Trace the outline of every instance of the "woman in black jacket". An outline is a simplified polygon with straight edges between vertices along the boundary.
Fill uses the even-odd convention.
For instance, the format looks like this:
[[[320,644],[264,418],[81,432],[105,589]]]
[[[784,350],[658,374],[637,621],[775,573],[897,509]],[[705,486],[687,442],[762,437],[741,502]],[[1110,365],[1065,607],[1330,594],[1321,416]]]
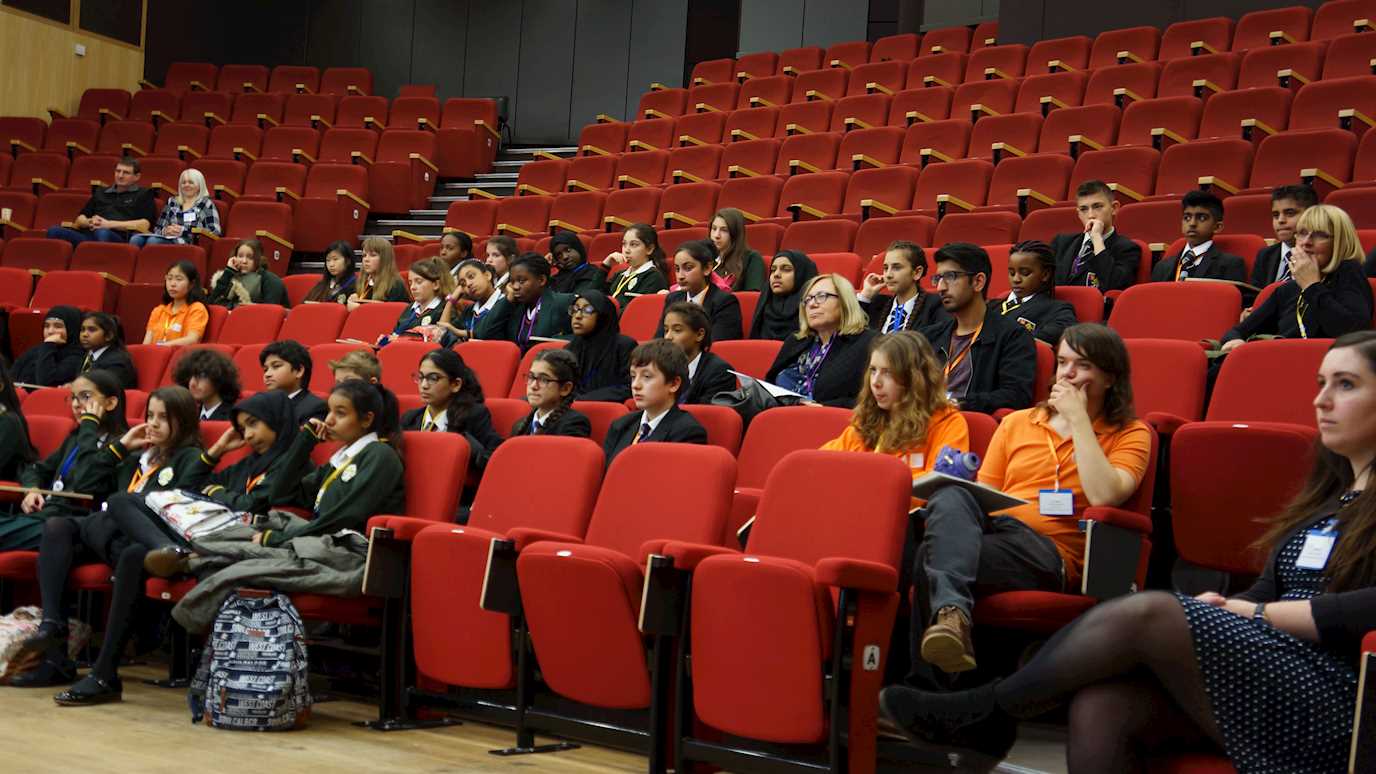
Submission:
[[[47,312],[43,324],[43,341],[30,348],[17,358],[13,369],[14,381],[22,385],[35,385],[45,387],[54,387],[70,383],[80,372],[85,353],[79,342],[82,312],[73,306],[54,306]]]
[[[798,330],[784,342],[765,379],[802,395],[805,402],[852,409],[865,379],[870,343],[877,333],[868,328],[868,318],[860,308],[851,282],[836,274],[822,274],[803,286]]]
[[[578,376],[575,394],[577,400],[623,402],[631,397],[629,365],[630,353],[638,345],[634,339],[620,332],[617,309],[608,296],[597,290],[584,289],[577,292],[569,310],[574,339],[564,348],[576,357],[578,362]]]
[[[1069,701],[1069,757],[1071,771],[1134,771],[1160,747],[1215,748],[1228,754],[1239,771],[1347,771],[1358,675],[1356,667],[1362,638],[1376,623],[1376,488],[1371,480],[1376,453],[1376,332],[1343,335],[1328,351],[1319,370],[1316,406],[1320,443],[1307,485],[1257,544],[1271,550],[1262,576],[1250,589],[1229,599],[1210,591],[1195,597],[1158,591],[1131,594],[1096,607],[1051,639],[1027,665],[1009,677],[966,691],[938,693],[893,686],[880,693],[884,713],[914,738],[1003,758],[1012,743],[1018,719],[1037,716]]]
[[[81,374],[97,368],[113,373],[125,389],[135,389],[138,384],[138,376],[130,354],[124,344],[120,323],[113,315],[103,312],[86,312],[81,321],[80,343],[85,353],[80,369]]]

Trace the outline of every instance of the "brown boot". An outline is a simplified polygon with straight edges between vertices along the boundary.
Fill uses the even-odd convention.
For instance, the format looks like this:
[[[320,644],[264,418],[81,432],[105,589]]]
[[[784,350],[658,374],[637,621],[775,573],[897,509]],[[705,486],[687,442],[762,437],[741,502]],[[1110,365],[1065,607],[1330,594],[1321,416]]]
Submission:
[[[926,661],[947,673],[958,673],[976,668],[971,637],[970,623],[965,613],[954,606],[947,606],[938,611],[935,622],[925,630],[921,644],[921,656]]]

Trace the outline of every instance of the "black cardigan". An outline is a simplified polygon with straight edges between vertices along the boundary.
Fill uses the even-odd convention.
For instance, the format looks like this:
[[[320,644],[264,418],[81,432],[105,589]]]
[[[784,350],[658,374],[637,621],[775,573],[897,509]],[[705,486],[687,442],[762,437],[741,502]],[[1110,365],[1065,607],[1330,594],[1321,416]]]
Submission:
[[[1022,325],[997,313],[986,313],[980,335],[971,345],[970,357],[972,370],[965,396],[957,396],[961,410],[991,413],[1001,408],[1022,409],[1031,406],[1036,372],[1036,347],[1034,338]],[[947,362],[952,334],[956,328],[955,318],[923,330],[943,365]]]
[[[853,409],[868,364],[870,343],[879,333],[867,329],[857,334],[838,334],[818,370],[813,387],[813,400],[824,405]],[[810,349],[814,342],[814,337],[799,339],[794,335],[785,339],[777,356],[766,375],[765,381],[776,382],[780,373],[795,362]]]
[[[733,293],[722,290],[713,284],[709,284],[703,304],[703,308],[711,322],[712,341],[736,340],[743,338],[742,314],[739,302]],[[667,293],[664,304],[665,311],[675,303],[688,300],[688,293],[685,289]],[[663,312],[653,337],[662,338],[664,334],[664,314]]]
[[[1373,298],[1361,261],[1345,260],[1333,272],[1301,292],[1297,283],[1291,279],[1282,284],[1248,316],[1224,335],[1222,341],[1250,337],[1257,334],[1274,334],[1284,338],[1300,338],[1301,334],[1296,315],[1297,302],[1301,297],[1308,303],[1304,316],[1306,338],[1335,338],[1346,333],[1367,329],[1372,326]]]

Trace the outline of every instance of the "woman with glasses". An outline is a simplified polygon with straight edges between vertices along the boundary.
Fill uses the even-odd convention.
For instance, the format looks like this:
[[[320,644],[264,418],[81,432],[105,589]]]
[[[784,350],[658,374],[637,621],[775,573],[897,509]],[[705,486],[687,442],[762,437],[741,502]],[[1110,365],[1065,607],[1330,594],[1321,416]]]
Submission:
[[[482,470],[491,454],[503,439],[493,429],[491,413],[485,405],[482,390],[476,375],[457,352],[447,349],[436,349],[424,354],[412,378],[425,405],[407,412],[401,418],[401,430],[459,433],[465,437],[470,449],[470,469]]]
[[[777,357],[766,375],[766,380],[802,395],[806,404],[853,408],[860,388],[864,381],[871,341],[879,334],[868,328],[868,318],[859,305],[853,287],[848,280],[837,274],[820,274],[803,286],[798,316],[799,330],[784,341]]]
[[[569,307],[570,323],[575,338],[564,348],[576,357],[578,368],[576,396],[579,400],[622,403],[631,397],[629,366],[630,354],[637,344],[634,339],[620,332],[617,309],[608,296],[598,290],[584,289],[577,292]]]
[[[1222,352],[1230,352],[1256,335],[1271,335],[1283,338],[1332,338],[1372,327],[1373,295],[1362,266],[1363,253],[1353,222],[1344,210],[1330,205],[1315,205],[1305,210],[1296,224],[1295,244],[1289,256],[1290,276],[1245,318],[1222,337]]]
[[[525,378],[526,399],[532,409],[529,414],[516,422],[510,433],[511,437],[530,435],[550,435],[588,438],[591,434],[591,426],[588,417],[572,408],[578,364],[577,359],[566,350],[544,350],[536,355]]]

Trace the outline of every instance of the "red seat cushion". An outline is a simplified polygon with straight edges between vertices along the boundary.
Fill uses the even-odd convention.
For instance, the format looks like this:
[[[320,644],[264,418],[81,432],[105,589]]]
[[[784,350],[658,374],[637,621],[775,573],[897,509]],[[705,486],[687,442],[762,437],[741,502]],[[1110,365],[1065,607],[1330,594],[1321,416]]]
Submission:
[[[187,577],[170,579],[151,578],[146,582],[145,589],[146,596],[163,601],[178,602],[196,586],[196,579]]]
[[[32,580],[36,575],[37,551],[7,551],[0,553],[0,578],[15,580]]]
[[[340,624],[369,625],[376,626],[381,624],[381,615],[383,602],[381,598],[369,596],[343,597],[304,593],[291,594],[291,600],[304,620],[325,620]]]
[[[112,580],[113,570],[110,566],[102,563],[93,563],[76,566],[69,575],[69,586],[76,590],[103,590],[109,588]]]

